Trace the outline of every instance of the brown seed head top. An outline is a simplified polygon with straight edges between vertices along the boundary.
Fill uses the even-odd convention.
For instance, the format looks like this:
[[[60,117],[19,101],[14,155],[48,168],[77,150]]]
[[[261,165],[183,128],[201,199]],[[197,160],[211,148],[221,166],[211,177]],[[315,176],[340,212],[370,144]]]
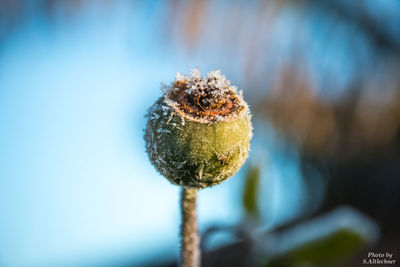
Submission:
[[[184,118],[206,123],[222,121],[230,121],[237,118],[248,109],[246,102],[242,98],[241,93],[237,94],[237,88],[230,85],[230,81],[226,80],[225,76],[221,74],[219,70],[208,73],[206,77],[202,77],[199,69],[193,69],[190,76],[181,75],[177,72],[176,79],[169,87],[165,85],[165,103],[174,108],[177,113],[181,114]]]

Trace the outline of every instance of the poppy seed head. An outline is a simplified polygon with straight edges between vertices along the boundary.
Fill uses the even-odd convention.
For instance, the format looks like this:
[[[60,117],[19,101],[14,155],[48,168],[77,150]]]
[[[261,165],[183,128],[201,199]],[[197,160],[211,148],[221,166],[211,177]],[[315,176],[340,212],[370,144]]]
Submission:
[[[212,71],[206,77],[202,77],[198,69],[191,70],[191,75],[187,76],[177,73],[176,80],[172,82],[170,86],[163,85],[164,96],[158,99],[148,112],[148,120],[145,134],[146,148],[152,163],[160,173],[173,183],[187,187],[202,188],[215,185],[230,177],[240,169],[248,155],[252,133],[251,117],[248,106],[241,95],[219,71]]]

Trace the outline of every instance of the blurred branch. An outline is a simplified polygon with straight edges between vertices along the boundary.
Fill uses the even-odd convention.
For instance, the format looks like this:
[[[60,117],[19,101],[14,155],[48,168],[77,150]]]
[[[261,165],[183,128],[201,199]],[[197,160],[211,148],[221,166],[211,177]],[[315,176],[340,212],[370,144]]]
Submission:
[[[305,0],[309,4],[320,8],[325,11],[330,12],[339,17],[345,21],[354,25],[367,36],[376,47],[380,49],[394,53],[400,56],[400,43],[392,37],[384,30],[385,28],[376,21],[364,11],[357,9],[358,10],[353,10],[345,7],[337,1],[327,0]]]

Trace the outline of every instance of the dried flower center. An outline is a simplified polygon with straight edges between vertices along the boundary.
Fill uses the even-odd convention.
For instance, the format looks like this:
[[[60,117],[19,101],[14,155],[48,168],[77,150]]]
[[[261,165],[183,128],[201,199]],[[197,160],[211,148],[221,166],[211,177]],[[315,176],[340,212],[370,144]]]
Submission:
[[[205,80],[206,87],[201,88],[193,86],[183,81],[176,81],[173,85],[174,90],[170,90],[168,98],[178,103],[180,110],[195,117],[205,118],[212,120],[218,116],[225,116],[241,110],[242,107],[238,98],[234,92],[227,86],[222,89],[217,86],[209,85],[214,84],[211,77]]]

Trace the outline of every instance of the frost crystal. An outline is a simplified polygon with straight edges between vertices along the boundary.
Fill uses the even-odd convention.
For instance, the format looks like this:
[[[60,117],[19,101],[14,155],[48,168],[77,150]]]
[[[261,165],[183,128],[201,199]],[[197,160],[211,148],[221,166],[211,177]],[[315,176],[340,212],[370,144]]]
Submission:
[[[176,81],[180,81],[184,82],[185,80],[185,76],[178,72],[176,74]]]

